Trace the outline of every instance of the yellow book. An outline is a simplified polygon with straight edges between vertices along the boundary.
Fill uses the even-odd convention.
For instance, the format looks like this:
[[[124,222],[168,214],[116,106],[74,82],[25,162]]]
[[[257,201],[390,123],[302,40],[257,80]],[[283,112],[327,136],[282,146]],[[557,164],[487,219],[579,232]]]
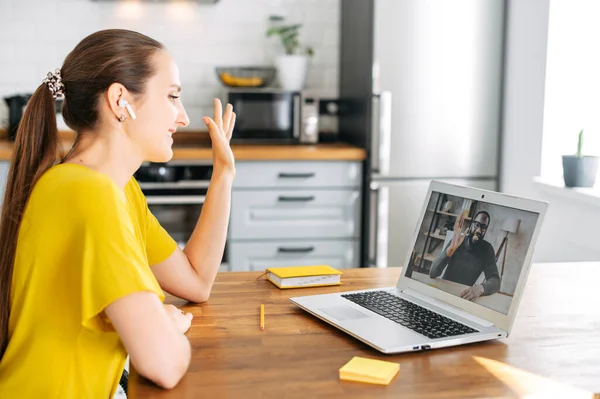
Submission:
[[[342,272],[327,265],[316,265],[314,266],[300,266],[288,267],[270,268],[266,269],[267,279],[281,289],[311,287],[337,285],[341,285],[341,276]]]
[[[388,385],[395,376],[399,373],[400,365],[397,363],[359,357],[354,357],[339,370],[340,378],[342,380],[355,381],[383,385]]]

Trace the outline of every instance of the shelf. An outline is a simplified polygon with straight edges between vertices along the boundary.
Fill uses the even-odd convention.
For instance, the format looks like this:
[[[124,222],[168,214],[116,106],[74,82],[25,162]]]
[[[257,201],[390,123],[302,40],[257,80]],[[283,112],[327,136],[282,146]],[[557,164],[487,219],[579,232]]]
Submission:
[[[435,260],[435,256],[434,256],[430,254],[426,254],[423,258],[424,260],[432,262]],[[421,255],[417,255],[417,256],[415,259],[415,264],[418,264],[421,257]]]
[[[456,217],[460,216],[459,215],[447,212],[437,210],[436,213],[448,216]],[[466,217],[465,220],[471,220],[471,218],[470,217]],[[429,209],[428,210],[428,211],[433,212],[433,210]]]
[[[445,235],[440,235],[433,233],[428,234],[428,233],[425,232],[424,235],[437,239],[445,241],[446,237]]]

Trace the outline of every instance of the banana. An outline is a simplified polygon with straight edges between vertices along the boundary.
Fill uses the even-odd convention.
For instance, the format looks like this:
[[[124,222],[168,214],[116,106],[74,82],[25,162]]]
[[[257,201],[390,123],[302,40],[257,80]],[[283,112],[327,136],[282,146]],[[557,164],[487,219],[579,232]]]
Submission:
[[[254,87],[262,85],[264,81],[262,78],[254,76],[254,77],[243,78],[241,77],[235,77],[228,73],[224,72],[220,76],[223,82],[227,85],[231,86],[250,87]]]

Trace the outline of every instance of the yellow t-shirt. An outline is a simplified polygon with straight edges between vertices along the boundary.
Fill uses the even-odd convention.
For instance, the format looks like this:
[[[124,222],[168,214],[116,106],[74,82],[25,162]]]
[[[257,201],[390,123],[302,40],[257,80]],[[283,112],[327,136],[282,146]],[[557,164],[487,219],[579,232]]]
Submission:
[[[163,261],[175,251],[177,245],[149,211],[140,187],[133,178],[128,182],[123,193],[109,177],[80,165],[60,164],[47,171],[36,184],[26,208],[19,234],[12,281],[8,347],[0,363],[0,398],[111,398],[116,390],[126,357],[126,351],[104,312],[107,305],[119,298],[143,290],[154,292],[164,301],[164,295],[149,266]]]

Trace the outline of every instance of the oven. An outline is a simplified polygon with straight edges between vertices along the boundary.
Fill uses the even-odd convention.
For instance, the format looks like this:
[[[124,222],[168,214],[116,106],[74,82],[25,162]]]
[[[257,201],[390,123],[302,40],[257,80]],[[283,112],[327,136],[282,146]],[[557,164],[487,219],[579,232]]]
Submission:
[[[150,211],[181,248],[184,248],[198,221],[206,196],[213,170],[211,161],[171,161],[167,163],[144,163],[134,175],[140,186],[146,198]],[[224,257],[223,262],[227,262]]]

